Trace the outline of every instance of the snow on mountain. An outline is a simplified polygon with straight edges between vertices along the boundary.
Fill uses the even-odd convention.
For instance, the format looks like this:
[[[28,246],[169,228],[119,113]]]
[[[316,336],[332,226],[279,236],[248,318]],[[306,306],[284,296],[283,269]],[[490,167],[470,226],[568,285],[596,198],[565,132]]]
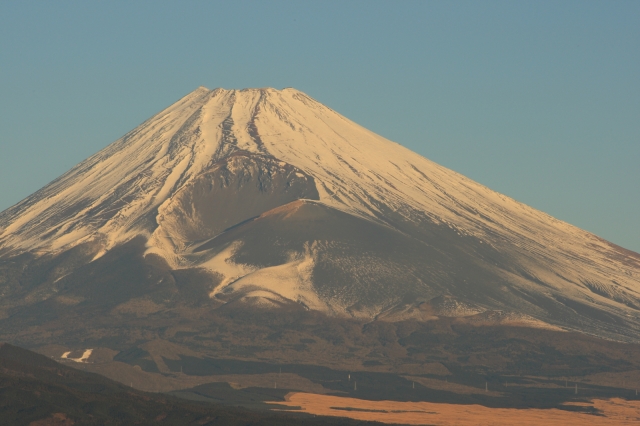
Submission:
[[[475,306],[470,312],[505,309],[561,326],[636,339],[640,337],[640,256],[478,184],[360,126],[295,89],[208,90],[202,86],[18,204],[0,214],[0,256],[12,256],[22,252],[57,253],[91,240],[102,244],[95,258],[140,234],[147,239],[146,253],[160,255],[173,269],[204,268],[223,277],[210,292],[212,299],[234,294],[266,305],[291,301],[338,315],[374,317],[402,305],[407,296],[394,286],[396,297],[378,288],[376,297],[360,307],[350,289],[328,290],[338,279],[327,270],[351,271],[349,280],[363,284],[376,281],[366,272],[379,268],[379,275],[402,276],[415,281],[410,294],[423,301],[446,293]],[[397,236],[395,253],[416,243],[415,250],[433,250],[432,260],[444,253],[439,265],[451,265],[464,257],[468,275],[451,275],[449,271],[434,272],[436,264],[411,272],[419,259],[406,252],[393,263],[381,250],[378,254],[350,251],[351,264],[331,256],[339,239],[325,241],[320,234],[309,234],[309,239],[287,247],[280,260],[238,260],[249,250],[247,233],[276,222],[290,224],[310,217],[378,233],[390,230]],[[492,278],[483,277],[482,291],[474,289],[472,280],[490,269]],[[614,325],[588,329],[580,325],[591,320]],[[360,244],[356,234],[343,247]],[[238,239],[221,245],[227,235],[236,235]],[[449,249],[438,248],[446,239]]]

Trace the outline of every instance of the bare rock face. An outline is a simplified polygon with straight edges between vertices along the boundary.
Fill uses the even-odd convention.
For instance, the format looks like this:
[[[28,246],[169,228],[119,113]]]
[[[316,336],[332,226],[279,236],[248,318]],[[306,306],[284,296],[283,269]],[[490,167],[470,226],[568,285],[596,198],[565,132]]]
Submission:
[[[20,334],[28,323],[32,342],[50,343],[57,330],[43,328],[43,324],[87,336],[118,336],[128,318],[158,318],[178,322],[201,317],[202,312],[266,309],[273,313],[306,311],[341,320],[391,322],[462,318],[460,324],[517,324],[524,327],[575,330],[610,339],[640,341],[640,256],[493,191],[365,129],[295,89],[210,90],[199,88],[18,204],[0,214],[0,329]],[[140,324],[140,328],[154,331],[162,321]]]

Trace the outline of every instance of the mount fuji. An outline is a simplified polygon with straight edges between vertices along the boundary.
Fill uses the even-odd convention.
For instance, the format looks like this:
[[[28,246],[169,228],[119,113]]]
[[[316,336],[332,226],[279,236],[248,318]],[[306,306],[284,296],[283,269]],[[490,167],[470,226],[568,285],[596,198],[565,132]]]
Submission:
[[[222,381],[236,387],[274,387],[312,392],[356,392],[349,381],[353,371],[360,377],[358,383],[375,399],[416,398],[415,381],[454,393],[426,393],[419,398],[446,397],[455,402],[479,403],[458,390],[480,387],[488,404],[487,383],[512,381],[514,377],[538,377],[540,401],[553,405],[569,397],[564,392],[549,394],[547,389],[574,376],[606,387],[630,382],[640,368],[640,256],[478,184],[360,126],[295,89],[208,90],[202,86],[0,215],[0,339],[147,391],[180,391],[201,398],[200,385]],[[530,398],[509,387],[509,404],[528,406]],[[449,389],[443,375],[465,386]]]
[[[369,131],[295,89],[208,90],[202,86],[0,215],[0,338],[29,346],[78,341],[133,343],[189,332],[188,321],[207,323],[207,315],[231,315],[258,311],[277,317],[279,312],[308,312],[336,321],[371,323],[428,322],[446,318],[459,324],[516,327],[565,333],[573,331],[617,341],[640,342],[640,256],[492,190]],[[135,337],[123,332],[137,321],[141,324]]]

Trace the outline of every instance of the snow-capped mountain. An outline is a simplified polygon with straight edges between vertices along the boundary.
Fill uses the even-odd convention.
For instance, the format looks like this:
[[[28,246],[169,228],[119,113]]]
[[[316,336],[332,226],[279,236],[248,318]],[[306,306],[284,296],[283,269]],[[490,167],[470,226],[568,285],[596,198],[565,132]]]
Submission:
[[[199,301],[216,307],[245,303],[273,308],[293,304],[335,316],[394,321],[411,318],[425,321],[439,316],[470,317],[499,311],[502,323],[514,322],[535,327],[564,328],[622,340],[640,341],[640,256],[478,184],[360,126],[295,89],[210,90],[200,87],[23,201],[0,214],[0,258],[14,263],[28,254],[30,263],[42,258],[61,259],[27,287],[17,284],[14,272],[0,279],[0,313],[51,300],[75,308],[87,303],[112,303],[111,309],[155,309],[187,288]],[[144,288],[100,302],[106,288],[120,288],[107,279],[88,287],[79,277],[98,264],[116,265],[122,260],[115,252],[133,241],[143,241],[136,250],[173,271],[173,286],[162,304]]]

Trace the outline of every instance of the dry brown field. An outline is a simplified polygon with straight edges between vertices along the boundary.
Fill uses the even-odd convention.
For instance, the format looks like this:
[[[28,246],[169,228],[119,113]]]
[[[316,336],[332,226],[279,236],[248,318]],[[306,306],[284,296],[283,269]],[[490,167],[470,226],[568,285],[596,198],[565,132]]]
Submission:
[[[490,425],[535,426],[543,424],[558,425],[592,425],[596,426],[631,425],[640,425],[640,401],[629,401],[617,398],[603,400],[597,399],[587,403],[571,403],[571,405],[591,406],[598,410],[597,415],[568,411],[560,409],[533,409],[491,408],[478,405],[468,405],[422,402],[372,401],[352,398],[306,393],[289,393],[286,398],[286,402],[277,402],[277,404],[290,406],[292,411],[302,411],[316,415],[346,417],[353,419],[416,425],[468,426]]]

